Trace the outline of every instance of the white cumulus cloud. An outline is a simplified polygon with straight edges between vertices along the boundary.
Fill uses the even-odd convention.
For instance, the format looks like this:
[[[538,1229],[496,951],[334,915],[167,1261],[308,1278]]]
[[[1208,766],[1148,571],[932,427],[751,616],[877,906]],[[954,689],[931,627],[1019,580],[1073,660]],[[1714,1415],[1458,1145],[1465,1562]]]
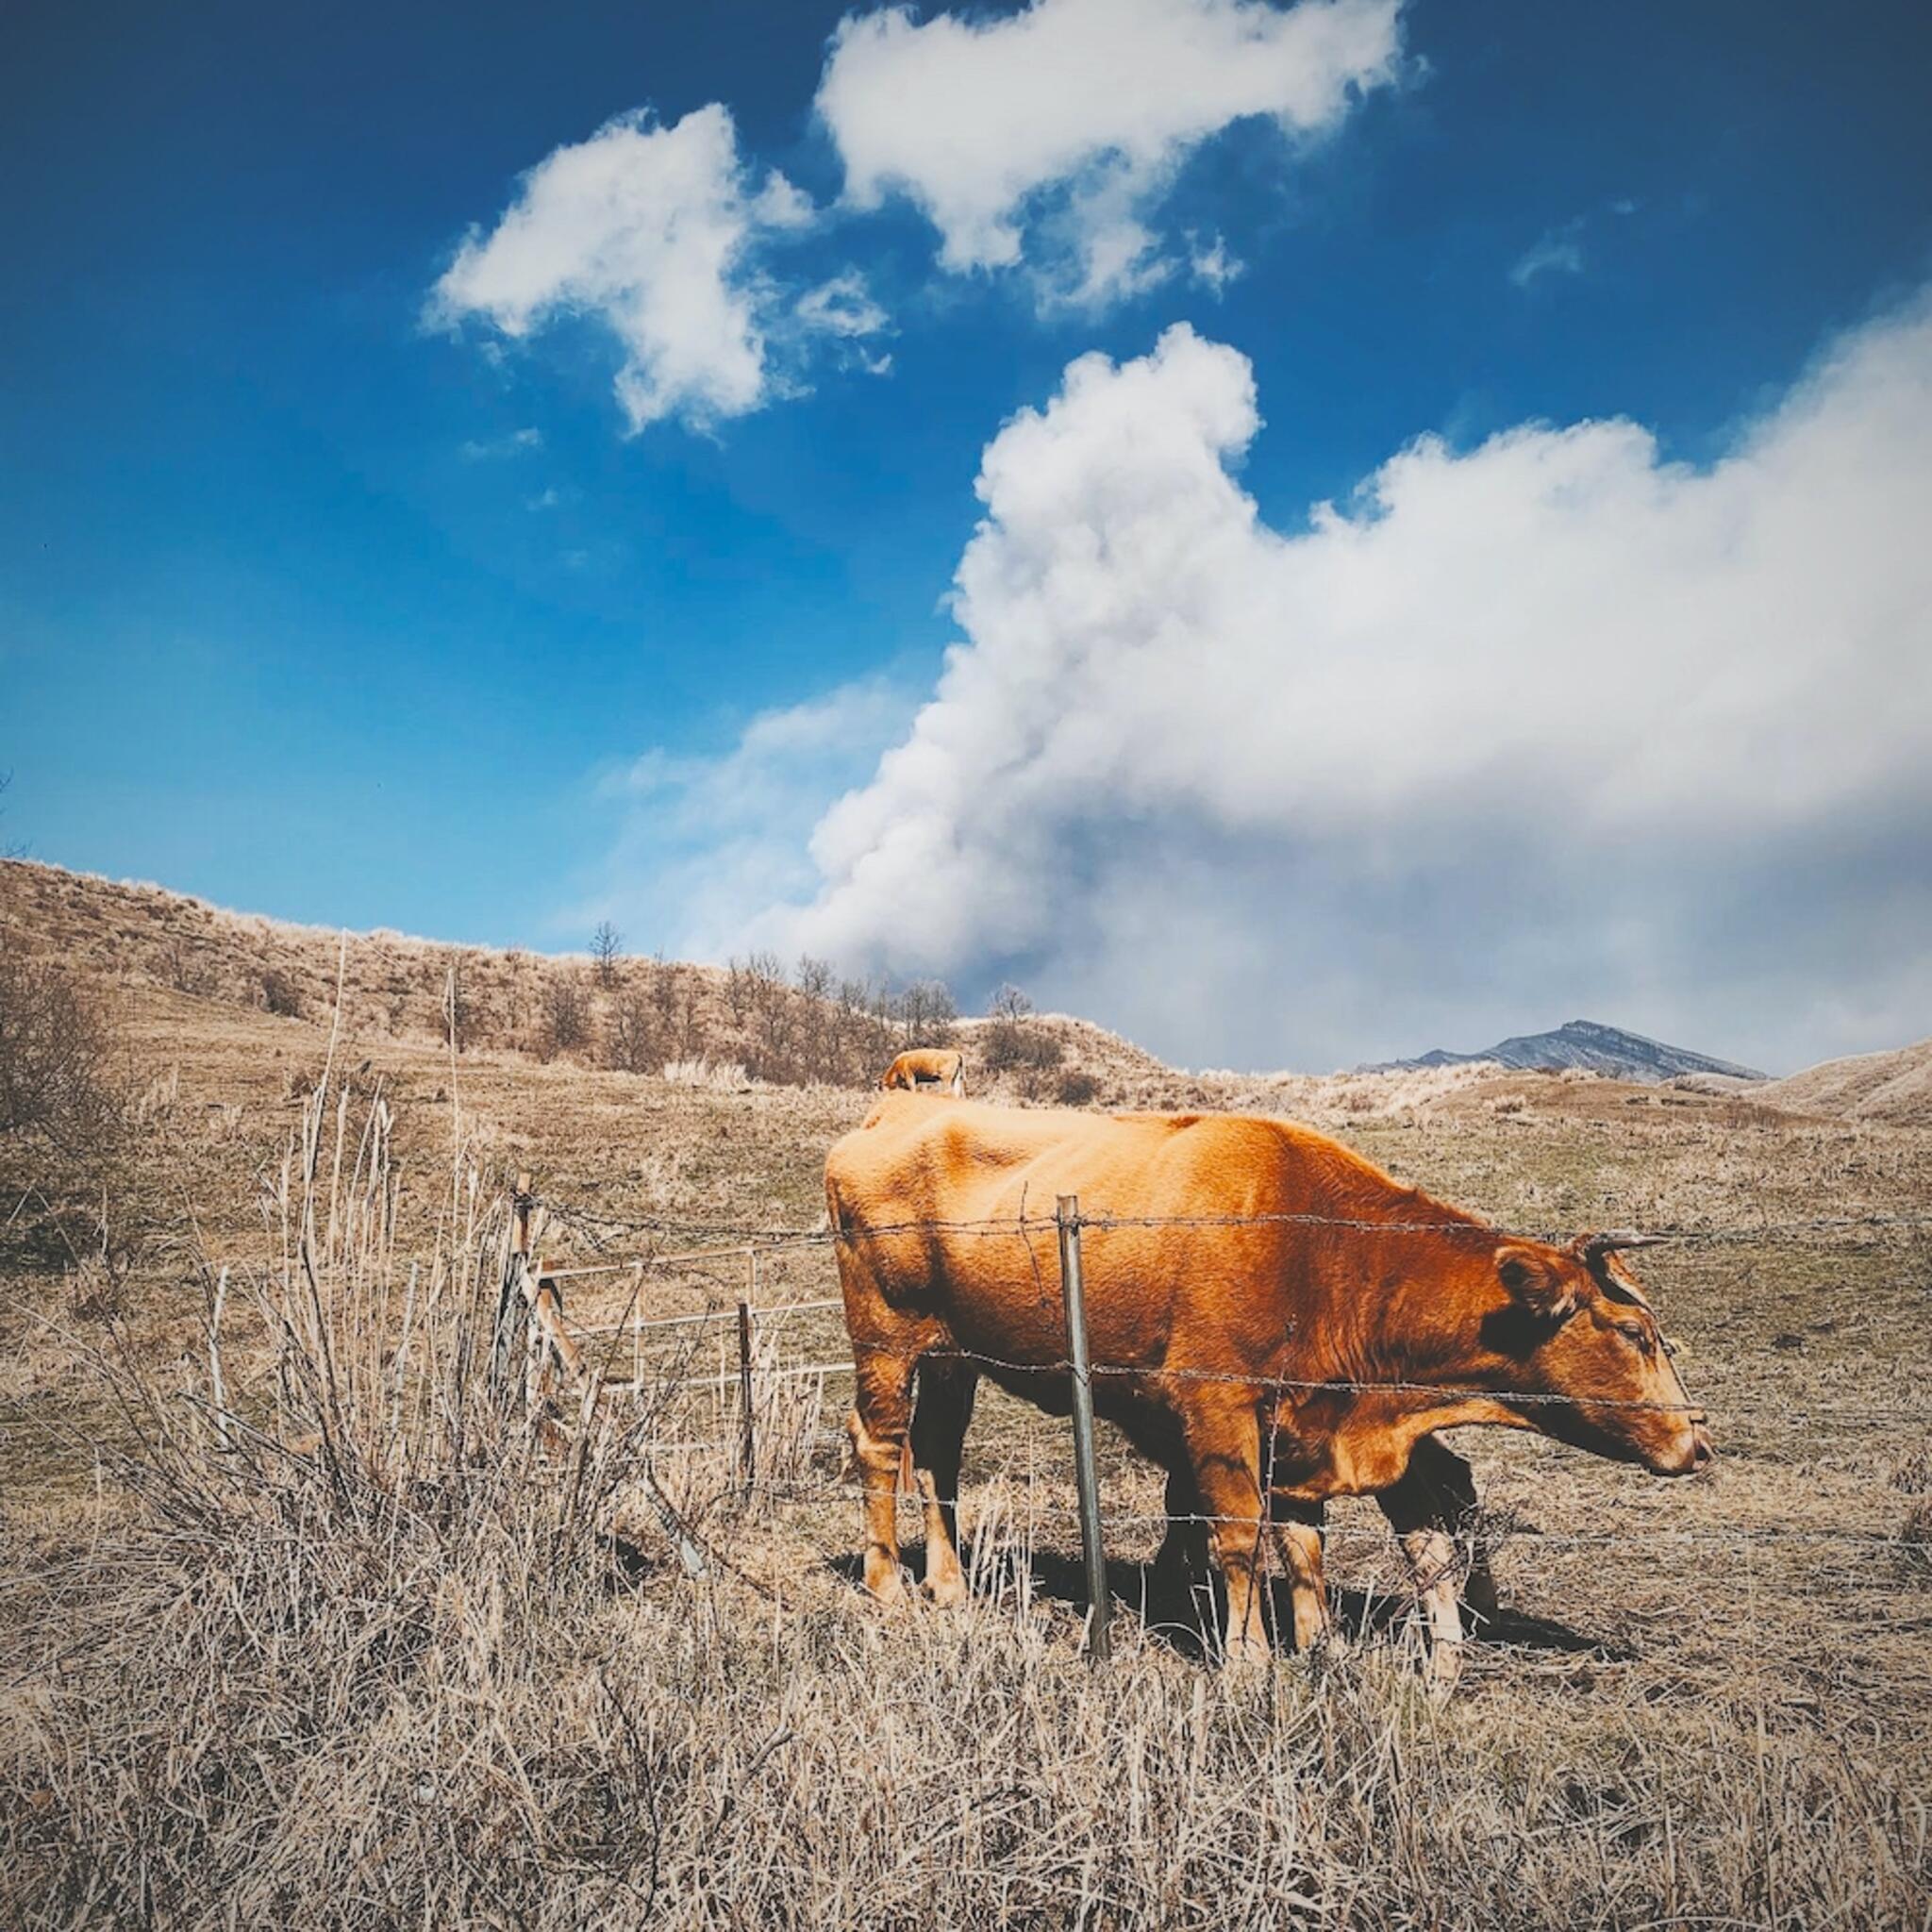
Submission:
[[[1195,147],[1237,120],[1264,115],[1299,139],[1333,129],[1360,93],[1394,78],[1399,52],[1399,0],[1306,0],[1283,8],[1267,0],[1037,0],[1018,15],[982,21],[944,12],[922,23],[899,6],[848,18],[836,32],[816,103],[844,161],[848,200],[869,208],[895,192],[911,197],[941,230],[942,265],[956,272],[1034,260],[1050,298],[1094,304],[1130,293],[1171,272],[1149,221],[1177,167]]]
[[[559,147],[524,175],[514,199],[490,231],[472,233],[436,286],[431,313],[449,324],[476,317],[509,338],[523,338],[567,314],[595,318],[623,347],[616,392],[634,430],[674,414],[700,425],[758,408],[774,388],[770,343],[776,297],[758,264],[760,243],[811,221],[809,201],[775,170],[758,179],[741,158],[731,114],[715,103],[661,126],[641,111],[620,116],[584,142]]]
[[[1717,462],[1698,469],[1671,460],[1629,420],[1520,425],[1463,453],[1425,437],[1388,459],[1346,506],[1321,505],[1291,534],[1272,528],[1229,472],[1259,427],[1253,373],[1241,354],[1176,326],[1141,359],[1079,358],[1045,408],[1023,410],[987,446],[977,487],[986,513],[957,571],[957,643],[927,703],[810,832],[808,868],[788,870],[764,909],[707,939],[824,952],[851,968],[949,974],[968,995],[1007,974],[1187,1058],[1318,1065],[1491,1038],[1583,1014],[1772,1066],[1922,1036],[1932,983],[1932,303],[1924,300],[1846,336]],[[725,768],[740,788],[786,742],[785,713],[762,720]],[[804,713],[803,736],[854,750],[887,714]]]

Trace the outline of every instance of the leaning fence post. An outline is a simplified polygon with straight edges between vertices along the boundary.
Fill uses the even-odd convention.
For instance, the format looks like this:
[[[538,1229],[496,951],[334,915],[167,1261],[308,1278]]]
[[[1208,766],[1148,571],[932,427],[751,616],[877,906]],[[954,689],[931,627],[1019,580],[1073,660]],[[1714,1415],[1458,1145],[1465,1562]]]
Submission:
[[[500,1387],[508,1374],[512,1343],[511,1329],[524,1302],[524,1278],[527,1271],[531,1245],[533,1199],[530,1192],[530,1174],[519,1171],[511,1199],[512,1215],[509,1246],[505,1261],[491,1345],[491,1380],[493,1387]]]
[[[755,1472],[755,1424],[753,1408],[753,1326],[750,1304],[741,1298],[738,1303],[739,1354],[739,1374],[741,1404],[741,1478],[745,1495],[748,1501],[753,1493]]]
[[[1080,1224],[1077,1195],[1058,1196],[1056,1210],[1072,1385],[1072,1414],[1080,1522],[1087,1584],[1091,1607],[1088,1652],[1091,1663],[1105,1663],[1110,1653],[1108,1629],[1110,1602],[1107,1581],[1095,1458],[1091,1378],[1081,1270]]]

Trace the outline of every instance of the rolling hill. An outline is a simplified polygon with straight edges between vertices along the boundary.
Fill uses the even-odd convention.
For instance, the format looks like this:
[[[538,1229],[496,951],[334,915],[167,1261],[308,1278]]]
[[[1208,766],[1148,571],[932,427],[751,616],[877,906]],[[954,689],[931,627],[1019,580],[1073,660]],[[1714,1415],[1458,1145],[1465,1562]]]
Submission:
[[[1787,1110],[1830,1118],[1871,1121],[1906,1125],[1932,1125],[1932,1037],[1907,1047],[1829,1060],[1751,1090],[1751,1098]]]

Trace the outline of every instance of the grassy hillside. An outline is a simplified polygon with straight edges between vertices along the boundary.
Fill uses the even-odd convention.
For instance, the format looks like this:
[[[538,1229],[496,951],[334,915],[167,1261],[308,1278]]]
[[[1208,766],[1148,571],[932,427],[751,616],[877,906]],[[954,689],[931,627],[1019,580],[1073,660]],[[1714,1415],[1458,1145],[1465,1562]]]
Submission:
[[[530,1032],[548,978],[590,966],[472,955],[473,1042],[454,1052],[440,1028],[447,951],[381,935],[351,941],[340,1026],[330,1011],[337,938],[237,918],[156,891],[0,866],[0,924],[102,990],[128,1096],[123,1130],[79,1150],[0,1134],[0,1562],[14,1638],[0,1709],[0,1923],[708,1924],[1276,1924],[1298,1914],[1371,1926],[1681,1923],[1923,1924],[1931,1907],[1932,1437],[1931,1241],[1913,1221],[1932,1199],[1932,1130],[1876,1120],[1802,1118],[1737,1097],[1479,1069],[1332,1078],[1177,1074],[1079,1022],[1027,1020],[1061,1046],[990,1082],[1018,1105],[1077,1071],[1104,1103],[1273,1108],[1318,1122],[1405,1177],[1516,1225],[1680,1225],[1718,1231],[1641,1257],[1723,1454],[1711,1478],[1670,1486],[1540,1440],[1470,1431],[1507,1607],[1445,1706],[1424,1695],[1389,1538],[1368,1504],[1335,1510],[1330,1557],[1349,1649],[1224,1681],[1149,1578],[1159,1485],[1109,1436],[1104,1482],[1120,1653],[1108,1673],[1087,1670],[1065,1425],[989,1397],[970,1440],[965,1512],[976,1598],[963,1613],[879,1616],[855,1588],[858,1519],[835,1441],[849,1384],[774,1372],[840,1358],[837,1315],[813,1309],[767,1323],[756,1400],[768,1458],[747,1504],[734,1464],[738,1420],[731,1329],[659,1330],[648,1360],[605,1341],[614,1393],[584,1447],[548,1448],[491,1406],[475,1370],[510,1173],[528,1168],[551,1208],[541,1243],[555,1268],[657,1254],[640,1292],[652,1318],[729,1305],[746,1287],[743,1256],[668,1262],[716,1228],[812,1229],[824,1149],[869,1104],[862,1086],[745,1078],[723,975],[677,968],[718,1047],[632,1073]],[[828,1251],[809,1241],[760,1258],[755,1297],[772,1307],[834,1292]],[[718,1559],[692,1582],[637,1483],[652,1467]],[[630,1275],[568,1278],[571,1319],[591,1329],[625,1312]],[[212,1420],[208,1327],[225,1268],[221,1357],[233,1433]],[[280,971],[299,1011],[267,1011],[263,974]],[[587,986],[599,1028],[623,991]]]
[[[1904,1048],[1827,1061],[1754,1090],[1753,1097],[1790,1110],[1816,1116],[1932,1126],[1932,1039]]]

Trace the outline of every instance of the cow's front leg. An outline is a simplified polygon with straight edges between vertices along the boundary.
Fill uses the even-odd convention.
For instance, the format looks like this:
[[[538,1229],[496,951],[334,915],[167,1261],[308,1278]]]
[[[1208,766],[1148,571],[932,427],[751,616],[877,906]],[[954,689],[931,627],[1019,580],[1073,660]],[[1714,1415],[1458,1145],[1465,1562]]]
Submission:
[[[1289,1581],[1293,1647],[1307,1652],[1330,1636],[1332,1631],[1324,1565],[1324,1507],[1319,1502],[1302,1502],[1277,1494],[1271,1497],[1271,1514],[1278,1551]]]
[[[925,1585],[935,1603],[952,1606],[965,1600],[966,1584],[957,1547],[957,1501],[964,1437],[971,1418],[977,1380],[976,1372],[962,1363],[926,1360],[920,1373],[918,1396],[911,1425],[911,1443],[916,1483],[924,1504],[926,1534]]]
[[[1209,1541],[1226,1585],[1227,1619],[1224,1656],[1228,1667],[1268,1661],[1271,1654],[1263,1622],[1259,1571],[1265,1521],[1259,1477],[1259,1426],[1253,1403],[1241,1407],[1207,1410],[1187,1419],[1186,1435],[1193,1486],[1208,1522]]]
[[[897,1501],[900,1471],[908,1441],[911,1385],[915,1365],[910,1354],[855,1343],[855,1406],[848,1425],[860,1479],[865,1533],[864,1581],[866,1589],[882,1603],[896,1604],[905,1595],[897,1532]]]

